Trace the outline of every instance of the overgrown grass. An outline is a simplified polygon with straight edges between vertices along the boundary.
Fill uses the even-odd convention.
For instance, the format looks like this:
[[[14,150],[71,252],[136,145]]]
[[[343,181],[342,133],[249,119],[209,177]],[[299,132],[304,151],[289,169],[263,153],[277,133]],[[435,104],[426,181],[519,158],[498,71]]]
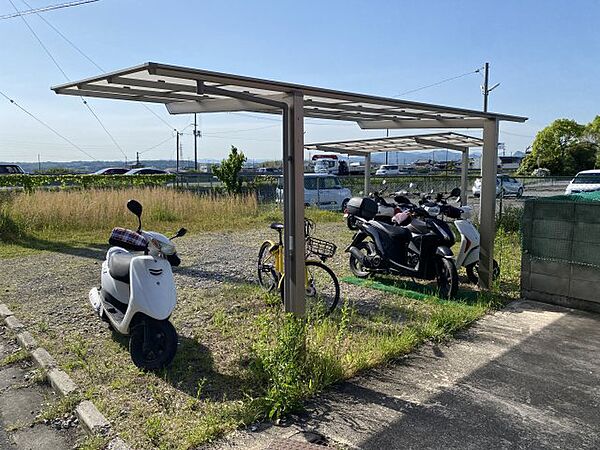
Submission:
[[[254,195],[226,196],[216,197],[178,191],[168,188],[133,188],[114,190],[78,190],[44,191],[0,195],[0,257],[20,256],[39,250],[53,250],[58,246],[78,248],[106,242],[111,229],[116,226],[137,228],[137,219],[126,209],[126,202],[133,197],[143,204],[144,210],[142,219],[144,228],[170,234],[183,225],[192,233],[220,230],[238,230],[277,220],[282,220],[282,213],[277,206],[260,206]],[[320,221],[339,220],[339,214],[318,210],[311,210],[308,214]]]

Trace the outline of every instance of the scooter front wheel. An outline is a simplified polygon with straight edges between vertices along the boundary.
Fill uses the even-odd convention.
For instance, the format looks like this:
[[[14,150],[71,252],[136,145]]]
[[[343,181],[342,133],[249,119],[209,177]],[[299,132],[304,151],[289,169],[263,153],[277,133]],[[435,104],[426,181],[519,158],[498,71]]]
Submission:
[[[147,317],[131,329],[129,348],[132,360],[138,368],[151,371],[160,370],[167,366],[172,362],[177,350],[178,338],[177,333],[173,325],[167,320],[157,320]]]

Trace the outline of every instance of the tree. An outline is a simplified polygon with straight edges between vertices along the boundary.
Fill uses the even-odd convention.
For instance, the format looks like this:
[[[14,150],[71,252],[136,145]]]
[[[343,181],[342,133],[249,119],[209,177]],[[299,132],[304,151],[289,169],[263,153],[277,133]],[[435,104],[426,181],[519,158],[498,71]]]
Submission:
[[[238,151],[236,147],[232,145],[228,158],[222,161],[220,166],[213,168],[213,172],[224,185],[229,194],[241,193],[242,183],[239,174],[247,158],[243,153]]]
[[[584,138],[586,142],[590,143],[595,146],[597,151],[596,156],[595,168],[600,168],[600,115],[598,115],[585,127],[584,134]]]
[[[570,175],[578,171],[592,168],[594,164],[588,165],[595,160],[595,152],[591,145],[582,145],[582,140],[586,127],[570,119],[558,119],[537,134],[532,147],[532,152],[527,155],[519,168],[519,173],[529,175],[534,169],[541,167],[549,169],[552,175]]]

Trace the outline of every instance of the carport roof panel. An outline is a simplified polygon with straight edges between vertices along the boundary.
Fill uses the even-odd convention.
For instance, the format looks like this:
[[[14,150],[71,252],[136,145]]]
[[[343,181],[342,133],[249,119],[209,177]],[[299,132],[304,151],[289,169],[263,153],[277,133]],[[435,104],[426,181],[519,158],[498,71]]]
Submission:
[[[56,93],[61,94],[161,103],[167,104],[170,111],[189,112],[248,111],[274,113],[281,113],[278,108],[246,102],[233,101],[231,97],[240,92],[251,96],[281,101],[286,94],[298,92],[304,95],[304,113],[305,117],[361,122],[389,120],[396,121],[417,121],[421,119],[448,120],[459,119],[492,119],[522,122],[527,118],[522,117],[407,101],[397,99],[358,94],[255,78],[149,62],[138,66],[52,87]]]
[[[314,143],[305,145],[305,150],[316,151],[326,151],[335,152],[353,155],[364,155],[369,153],[403,151],[418,151],[447,148],[457,150],[483,146],[483,140],[479,138],[453,132],[444,132],[442,133],[436,133],[375,138],[355,140]]]

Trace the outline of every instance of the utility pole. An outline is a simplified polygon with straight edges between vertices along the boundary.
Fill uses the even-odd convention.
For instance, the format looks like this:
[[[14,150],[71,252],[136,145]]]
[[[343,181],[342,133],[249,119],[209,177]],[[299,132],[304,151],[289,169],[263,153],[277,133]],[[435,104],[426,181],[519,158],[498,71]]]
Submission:
[[[484,84],[483,89],[484,103],[483,108],[484,112],[487,112],[488,108],[488,98],[489,92],[488,88],[489,82],[489,64],[487,61],[484,66]]]
[[[139,157],[140,153],[138,152],[136,152],[136,167],[139,167],[140,166],[140,162]]]
[[[385,163],[387,166],[388,162],[388,153],[390,153],[386,151],[385,154]],[[386,129],[386,137],[389,137],[389,129]]]
[[[486,112],[488,111],[488,97],[490,92],[500,85],[500,83],[497,83],[490,88],[489,85],[489,64],[487,61],[484,66],[484,84],[482,87],[482,91],[484,98],[483,111]]]
[[[40,155],[38,152],[38,172],[41,172],[41,164]]]
[[[197,149],[197,139],[199,134],[197,130],[197,115],[198,114],[194,113],[194,167],[195,171],[198,171]]]
[[[175,128],[176,136],[176,172],[179,173],[179,145],[180,147],[179,141],[180,137],[180,133]]]

